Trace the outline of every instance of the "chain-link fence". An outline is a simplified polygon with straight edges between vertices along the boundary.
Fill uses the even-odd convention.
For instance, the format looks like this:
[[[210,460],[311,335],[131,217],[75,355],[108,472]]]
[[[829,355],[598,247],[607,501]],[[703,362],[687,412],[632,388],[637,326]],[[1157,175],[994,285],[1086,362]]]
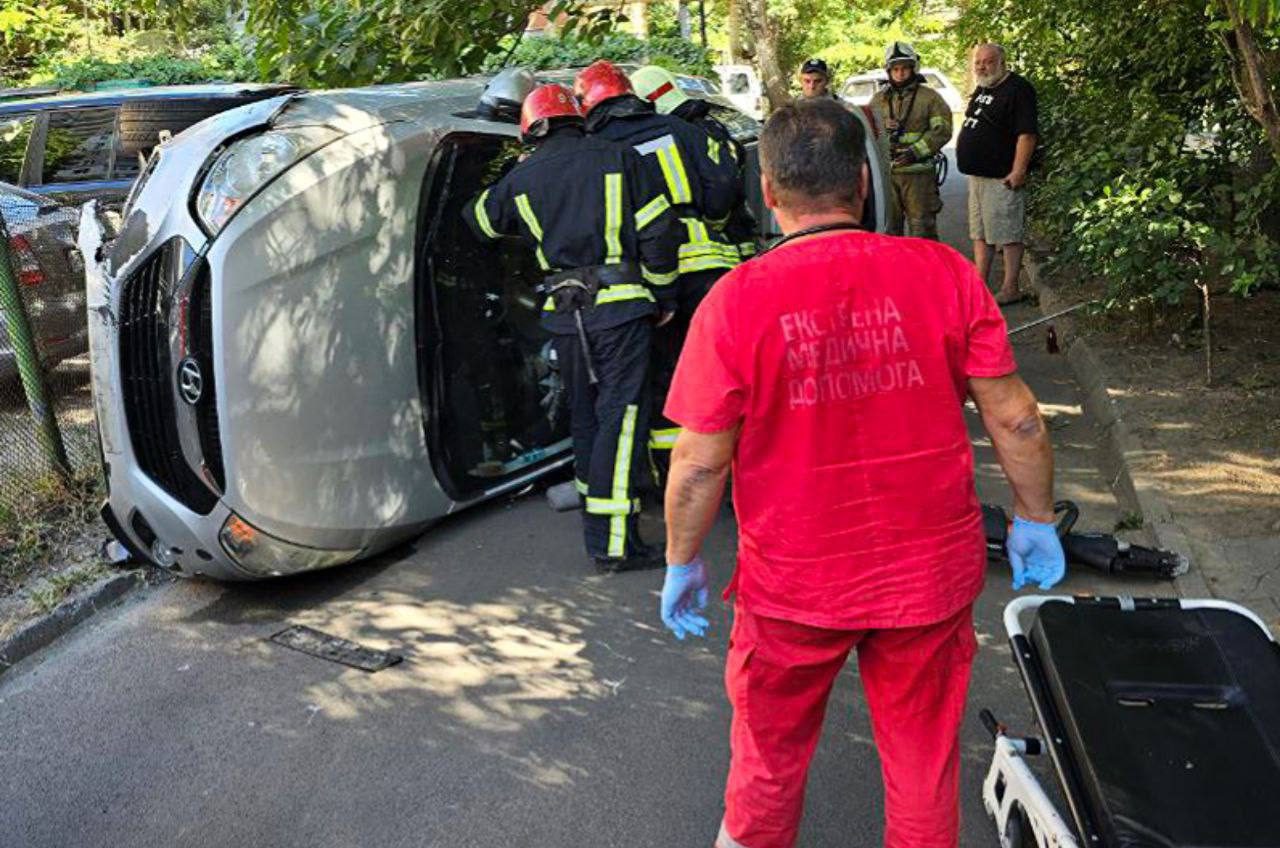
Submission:
[[[101,472],[90,388],[84,266],[76,245],[79,210],[0,182],[0,536],[5,525],[46,507],[64,492],[83,495],[86,487],[96,485]]]

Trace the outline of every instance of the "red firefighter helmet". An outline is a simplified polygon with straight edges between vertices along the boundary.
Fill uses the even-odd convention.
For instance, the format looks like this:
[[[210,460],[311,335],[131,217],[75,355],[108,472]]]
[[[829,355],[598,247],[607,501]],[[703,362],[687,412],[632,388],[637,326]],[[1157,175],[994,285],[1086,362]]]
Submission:
[[[575,79],[574,92],[581,103],[584,114],[588,114],[600,103],[619,96],[634,93],[632,83],[623,71],[607,60],[598,60],[580,72]]]
[[[573,94],[567,87],[559,84],[546,84],[535,89],[525,98],[521,110],[520,130],[522,137],[527,139],[540,138],[547,134],[552,119],[573,119],[581,122],[583,115]]]

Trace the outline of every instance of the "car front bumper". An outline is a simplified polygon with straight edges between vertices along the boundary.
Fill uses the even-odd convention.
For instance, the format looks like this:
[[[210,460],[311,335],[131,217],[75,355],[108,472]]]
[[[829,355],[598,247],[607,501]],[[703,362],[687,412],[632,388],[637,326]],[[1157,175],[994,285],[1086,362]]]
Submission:
[[[179,439],[191,441],[183,422],[161,422],[142,435],[130,433],[129,402],[134,402],[134,421],[148,419],[137,411],[137,393],[128,390],[139,378],[122,363],[125,355],[121,340],[132,305],[124,303],[126,284],[140,265],[125,266],[114,279],[99,258],[103,232],[90,204],[82,212],[79,242],[86,264],[88,328],[91,365],[91,384],[108,494],[101,516],[123,546],[157,565],[184,576],[203,576],[220,580],[247,580],[338,564],[358,557],[362,553],[358,543],[327,551],[289,546],[316,554],[321,565],[280,568],[249,567],[229,554],[223,542],[224,527],[238,518],[212,485],[200,498],[197,509],[174,494],[172,480],[165,487],[146,471],[147,460],[139,454],[139,446],[154,458],[156,429],[183,429]],[[192,230],[175,235],[199,243],[201,235],[192,222]],[[263,534],[263,538],[281,546],[290,544]],[[159,376],[167,386],[169,375],[163,371]],[[184,458],[171,460],[180,468]]]

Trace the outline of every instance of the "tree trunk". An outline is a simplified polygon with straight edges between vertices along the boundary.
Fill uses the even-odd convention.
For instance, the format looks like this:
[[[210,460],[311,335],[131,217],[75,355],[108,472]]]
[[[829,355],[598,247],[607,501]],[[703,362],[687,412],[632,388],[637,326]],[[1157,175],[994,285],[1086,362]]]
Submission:
[[[742,62],[745,55],[742,42],[742,25],[740,4],[742,0],[728,0],[728,20],[727,24],[728,36],[728,64],[738,64]]]
[[[791,100],[787,84],[787,79],[779,66],[776,23],[768,16],[767,0],[741,0],[742,8],[755,48],[757,62],[770,110],[778,108]]]
[[[691,18],[687,0],[677,0],[677,19],[679,27],[680,37],[686,40],[691,40]]]
[[[1233,26],[1232,37],[1223,39],[1233,59],[1232,73],[1235,84],[1248,113],[1265,131],[1274,159],[1280,164],[1280,110],[1277,106],[1276,94],[1268,78],[1265,60],[1257,42],[1253,28],[1242,16],[1238,0],[1221,0]]]

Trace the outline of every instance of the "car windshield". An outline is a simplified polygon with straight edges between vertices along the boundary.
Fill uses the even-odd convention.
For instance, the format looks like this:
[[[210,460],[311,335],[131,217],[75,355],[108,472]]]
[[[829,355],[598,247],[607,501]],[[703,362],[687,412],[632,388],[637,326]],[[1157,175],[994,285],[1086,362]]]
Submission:
[[[112,107],[102,108],[76,109],[54,112],[50,116],[43,160],[42,182],[46,184],[107,179],[113,154],[114,130],[117,110]]]

